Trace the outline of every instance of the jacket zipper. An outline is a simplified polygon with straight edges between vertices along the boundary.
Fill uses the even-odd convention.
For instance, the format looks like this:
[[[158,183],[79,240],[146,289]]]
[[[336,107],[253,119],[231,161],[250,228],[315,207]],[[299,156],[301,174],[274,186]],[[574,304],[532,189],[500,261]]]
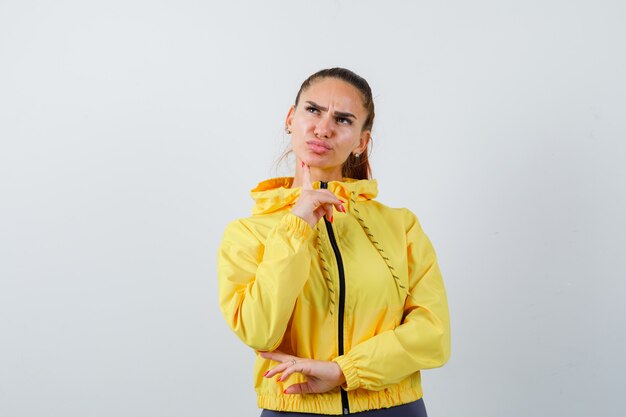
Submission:
[[[345,275],[341,255],[337,244],[332,226],[332,224],[324,217],[325,225],[328,233],[329,239],[335,255],[338,269],[339,281],[339,302],[338,325],[338,355],[344,355],[344,342],[343,333],[344,321],[345,299]],[[350,413],[347,393],[342,387],[340,389],[342,404],[342,412],[345,416]],[[328,182],[320,182],[320,188],[327,189]]]

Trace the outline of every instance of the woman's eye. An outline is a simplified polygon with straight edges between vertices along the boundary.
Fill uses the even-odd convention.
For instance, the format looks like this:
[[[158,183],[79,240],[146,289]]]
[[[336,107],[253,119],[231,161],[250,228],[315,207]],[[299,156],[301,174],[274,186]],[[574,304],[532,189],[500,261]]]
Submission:
[[[315,114],[319,113],[319,109],[316,108],[312,106],[307,106],[306,109],[307,112],[315,113]]]
[[[351,125],[352,123],[352,122],[349,118],[339,117],[338,116],[337,121],[338,123],[343,124]]]

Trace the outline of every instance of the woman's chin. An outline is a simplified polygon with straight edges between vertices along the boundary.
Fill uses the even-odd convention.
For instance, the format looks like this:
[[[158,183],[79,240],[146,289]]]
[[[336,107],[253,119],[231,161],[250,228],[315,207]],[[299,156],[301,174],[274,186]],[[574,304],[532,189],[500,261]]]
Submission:
[[[331,169],[337,165],[334,161],[330,161],[327,155],[312,153],[308,153],[299,158],[302,161],[306,164],[311,168],[326,169],[324,170]]]

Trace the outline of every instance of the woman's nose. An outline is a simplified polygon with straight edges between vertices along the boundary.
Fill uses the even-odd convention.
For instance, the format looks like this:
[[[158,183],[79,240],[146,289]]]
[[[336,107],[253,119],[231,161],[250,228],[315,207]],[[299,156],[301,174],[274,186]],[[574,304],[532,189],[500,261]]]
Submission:
[[[318,121],[315,128],[315,135],[319,137],[330,137],[332,133],[332,126],[331,121],[332,123],[331,117],[327,116],[322,116]]]

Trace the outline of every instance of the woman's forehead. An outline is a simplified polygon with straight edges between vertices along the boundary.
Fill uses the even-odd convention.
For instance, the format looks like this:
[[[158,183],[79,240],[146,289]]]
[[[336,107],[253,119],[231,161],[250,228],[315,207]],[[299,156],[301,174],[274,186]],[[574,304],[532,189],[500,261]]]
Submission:
[[[336,107],[343,107],[339,110],[354,110],[352,111],[364,110],[363,102],[361,94],[356,87],[342,80],[334,78],[327,77],[322,79],[314,81],[307,89],[302,92],[300,99],[304,101],[312,101],[325,107],[332,105]]]

